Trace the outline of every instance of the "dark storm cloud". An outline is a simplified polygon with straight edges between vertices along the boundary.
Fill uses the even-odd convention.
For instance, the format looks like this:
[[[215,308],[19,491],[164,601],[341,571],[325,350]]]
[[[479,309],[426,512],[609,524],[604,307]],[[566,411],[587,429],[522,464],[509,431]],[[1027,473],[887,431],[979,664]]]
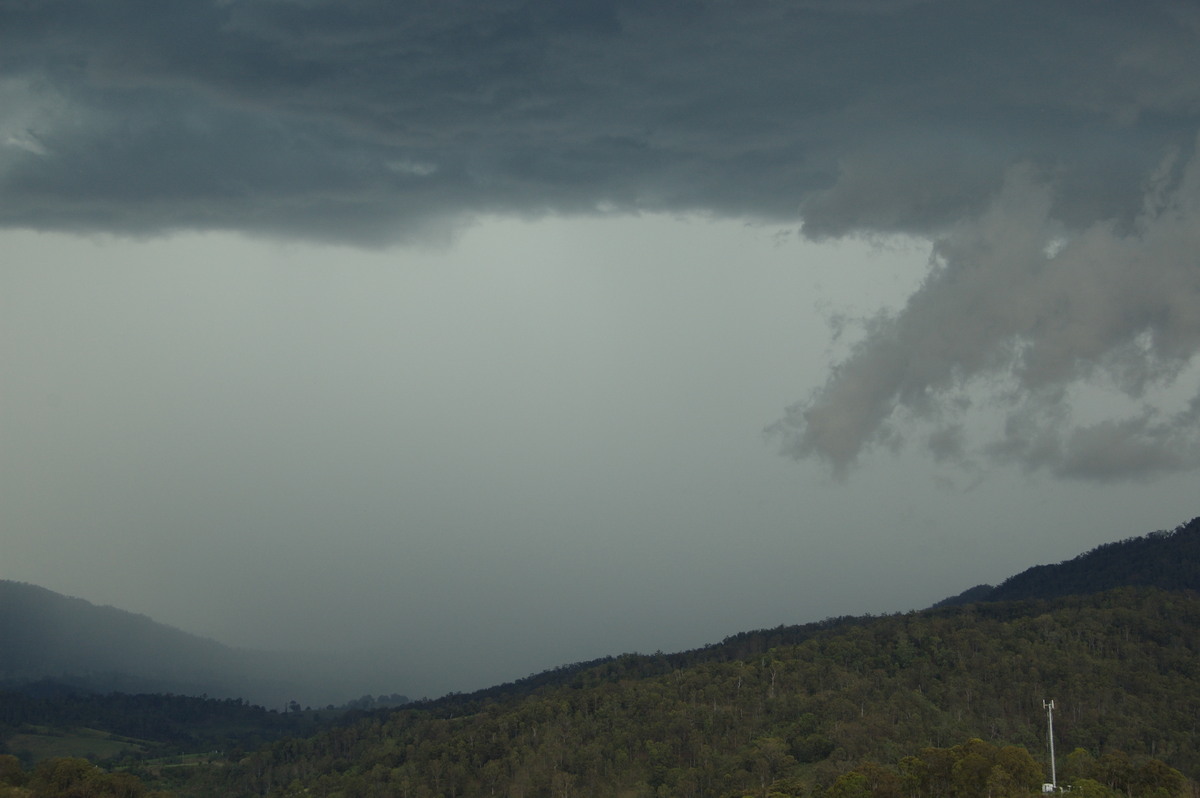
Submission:
[[[935,239],[935,271],[900,313],[874,320],[857,349],[833,370],[826,384],[777,425],[790,454],[822,458],[843,473],[872,445],[900,446],[907,416],[933,423],[929,449],[939,461],[968,461],[968,387],[1008,381],[995,397],[1012,417],[975,452],[1068,476],[1114,480],[1195,465],[1195,414],[1154,406],[1145,393],[1177,379],[1200,343],[1197,309],[1195,136],[1200,125],[1199,13],[1191,3],[1057,2],[625,2],[308,0],[140,1],[9,0],[0,6],[0,224],[12,227],[149,234],[185,229],[226,229],[374,245],[442,234],[480,214],[691,211],[796,221],[811,238],[905,232]],[[1060,419],[1071,386],[1102,377],[1133,402],[1130,416],[1093,425]]]
[[[1195,32],[1174,5],[986,3],[464,2],[91,2],[50,0],[2,6],[3,91],[2,223],[17,226],[150,232],[180,228],[225,228],[373,242],[404,238],[435,222],[481,213],[689,210],[802,219],[810,235],[835,235],[862,229],[928,231],[985,206],[1011,163],[1022,159],[1055,170],[1060,190],[1054,214],[1072,223],[1134,215],[1137,187],[1167,146],[1189,140],[1198,113],[1191,55]]]

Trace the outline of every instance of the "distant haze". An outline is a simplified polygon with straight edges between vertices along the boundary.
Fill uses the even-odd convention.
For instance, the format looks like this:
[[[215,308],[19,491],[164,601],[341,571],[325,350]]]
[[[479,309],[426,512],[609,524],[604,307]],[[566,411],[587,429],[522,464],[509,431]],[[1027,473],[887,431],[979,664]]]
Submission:
[[[235,645],[345,652],[379,671],[376,693],[464,690],[600,654],[694,647],[748,628],[924,606],[970,586],[1194,517],[1200,422],[1200,160],[1200,71],[1195,58],[1200,16],[1190,4],[876,2],[586,3],[185,2],[154,4],[61,0],[0,9],[0,575],[123,608]]]

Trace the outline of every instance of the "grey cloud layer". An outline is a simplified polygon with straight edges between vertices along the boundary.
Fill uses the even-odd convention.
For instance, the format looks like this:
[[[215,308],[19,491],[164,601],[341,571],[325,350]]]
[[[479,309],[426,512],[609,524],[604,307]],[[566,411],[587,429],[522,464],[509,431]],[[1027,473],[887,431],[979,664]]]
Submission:
[[[977,453],[1068,476],[1109,480],[1195,466],[1197,410],[1166,410],[1148,401],[1146,390],[1176,381],[1199,346],[1195,142],[1200,123],[1200,14],[1191,3],[1057,2],[646,2],[295,0],[9,2],[0,5],[0,226],[155,234],[182,229],[226,229],[374,245],[443,233],[475,215],[675,211],[796,220],[811,237],[903,232],[936,239],[936,270],[900,314],[874,320],[865,339],[809,400],[793,407],[777,427],[790,454],[821,457],[843,473],[872,445],[897,445],[906,413],[932,422],[929,449],[941,461],[970,458],[966,388],[994,381],[1009,421]],[[1090,424],[1069,419],[1069,389],[1102,376],[1134,403],[1130,416]]]
[[[0,4],[3,85],[0,223],[18,226],[146,232],[184,228],[221,228],[377,242],[403,238],[431,225],[478,213],[587,212],[597,210],[693,210],[802,219],[811,235],[839,234],[858,229],[928,231],[985,206],[1011,163],[1022,159],[1057,171],[1056,215],[1074,224],[1112,216],[1132,218],[1137,187],[1167,146],[1190,142],[1199,108],[1193,62],[1194,21],[1171,4],[931,2],[918,3],[538,2],[151,2],[48,2]]]

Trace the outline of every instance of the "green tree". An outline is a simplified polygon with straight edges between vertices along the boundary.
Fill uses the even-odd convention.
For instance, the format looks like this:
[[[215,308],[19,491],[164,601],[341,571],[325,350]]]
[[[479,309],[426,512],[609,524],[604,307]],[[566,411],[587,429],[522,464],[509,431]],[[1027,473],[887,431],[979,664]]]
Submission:
[[[29,785],[35,794],[49,796],[65,796],[74,793],[86,794],[97,792],[92,788],[100,769],[86,759],[76,758],[55,758],[41,761],[34,769]]]
[[[1097,772],[1097,762],[1090,752],[1082,748],[1076,748],[1064,758],[1060,771],[1061,778],[1064,783],[1075,785],[1082,780],[1095,780]]]
[[[867,776],[857,771],[851,771],[838,777],[826,792],[826,798],[870,798],[871,794]]]
[[[898,767],[903,794],[911,798],[922,798],[929,793],[929,768],[924,760],[916,756],[907,756],[900,760]]]
[[[1089,778],[1080,778],[1072,782],[1071,794],[1071,798],[1123,798],[1123,794],[1110,789],[1096,780]]]
[[[1042,767],[1025,748],[1009,745],[1001,747],[995,754],[995,765],[1002,769],[1007,776],[1012,790],[1009,794],[1024,794],[1030,791],[1039,789],[1044,780],[1044,771]]]
[[[1133,792],[1140,798],[1174,798],[1181,793],[1185,780],[1181,773],[1157,759],[1150,759],[1137,768],[1133,777]]]
[[[7,786],[20,786],[24,784],[26,780],[26,775],[23,771],[20,760],[15,756],[7,754],[0,754],[0,784]]]
[[[1127,754],[1121,750],[1108,751],[1098,759],[1096,771],[1099,781],[1112,790],[1131,795],[1134,768]]]

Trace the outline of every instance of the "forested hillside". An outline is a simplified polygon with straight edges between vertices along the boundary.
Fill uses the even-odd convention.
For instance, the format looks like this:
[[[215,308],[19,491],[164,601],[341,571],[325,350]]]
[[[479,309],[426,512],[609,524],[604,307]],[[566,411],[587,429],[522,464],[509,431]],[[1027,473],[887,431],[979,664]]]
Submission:
[[[1124,586],[1145,586],[1173,590],[1200,590],[1200,517],[1171,531],[1159,531],[1102,545],[1072,559],[1057,564],[1033,566],[1009,578],[998,586],[978,585],[938,603],[935,607],[961,605],[981,601],[1006,601],[1096,593]]]
[[[84,759],[65,757],[47,761],[30,770],[24,769],[17,757],[0,753],[0,798],[170,798],[169,793],[148,790],[138,778],[128,773],[109,773]]]
[[[1032,567],[1004,581],[987,598],[993,602],[1029,598],[1044,598],[1097,592],[1124,586],[1151,586],[1169,590],[1200,590],[1200,517],[1171,531],[1162,531],[1103,545],[1073,559],[1054,565]]]
[[[0,796],[79,794],[135,796],[166,789],[183,796],[514,796],[594,796],[718,798],[812,796],[819,798],[998,798],[1035,794],[1049,774],[1043,699],[1054,699],[1059,778],[1080,798],[1195,798],[1200,767],[1200,596],[1193,588],[1200,563],[1200,519],[1175,530],[1108,544],[1062,564],[1029,569],[996,588],[976,588],[936,609],[885,616],[847,617],[734,635],[717,644],[678,654],[628,654],[568,665],[478,692],[331,718],[315,711],[268,713],[239,701],[111,695],[0,698],[0,720],[12,732],[43,723],[55,728],[93,724],[137,744],[99,771],[77,759],[2,760]]]
[[[87,693],[67,685],[43,681],[13,689],[0,689],[0,752],[18,755],[27,765],[37,762],[39,748],[69,750],[72,730],[88,730],[74,736],[101,738],[110,744],[90,746],[96,750],[110,751],[113,758],[135,752],[152,757],[218,749],[253,749],[279,737],[312,734],[342,713],[335,711],[269,711],[241,700],[162,694]],[[79,742],[84,750],[89,747],[85,738]]]
[[[799,644],[777,646],[747,658],[704,662],[671,669],[655,657],[626,656],[579,669],[524,694],[454,697],[364,718],[306,739],[283,740],[226,766],[143,773],[153,783],[193,795],[559,795],[594,796],[887,795],[1024,795],[1048,776],[1043,698],[1057,700],[1056,726],[1064,778],[1077,780],[1098,795],[1174,795],[1188,776],[1200,773],[1200,597],[1193,593],[1128,588],[1088,597],[980,605],[875,618],[818,631]],[[978,770],[980,793],[946,778],[960,758]]]

